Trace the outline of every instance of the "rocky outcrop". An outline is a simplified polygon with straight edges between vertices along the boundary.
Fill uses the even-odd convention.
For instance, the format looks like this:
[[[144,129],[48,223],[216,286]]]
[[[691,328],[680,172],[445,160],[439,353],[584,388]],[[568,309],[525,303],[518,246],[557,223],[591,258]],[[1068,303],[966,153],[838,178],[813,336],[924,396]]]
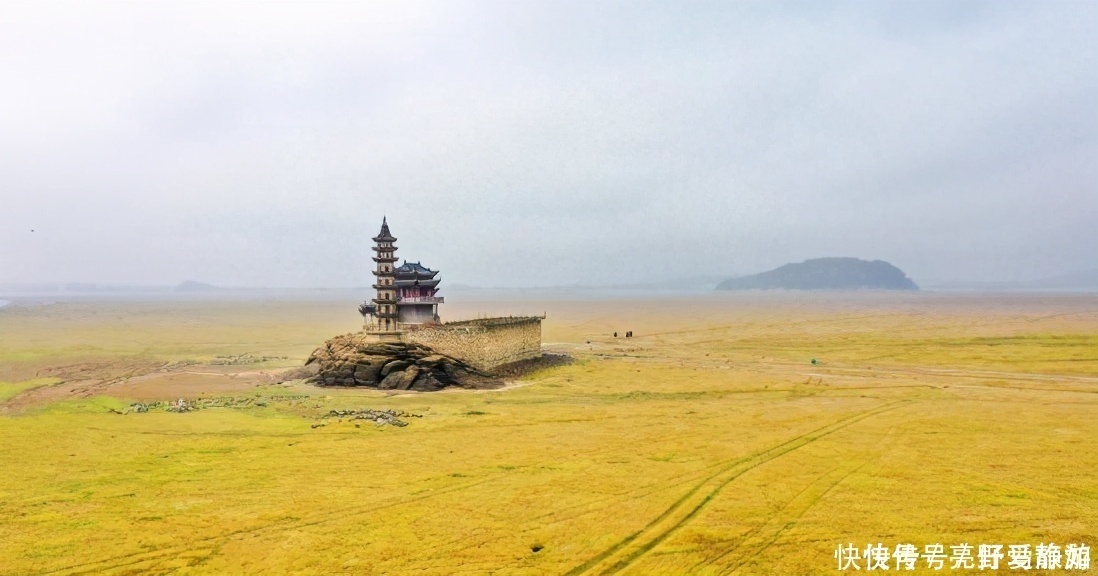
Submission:
[[[494,388],[502,385],[501,381],[455,358],[439,354],[425,346],[413,343],[384,343],[372,342],[362,333],[335,336],[313,352],[307,361],[305,366],[316,366],[317,372],[312,381],[322,386],[361,386],[387,390],[433,391],[452,386],[468,388]]]

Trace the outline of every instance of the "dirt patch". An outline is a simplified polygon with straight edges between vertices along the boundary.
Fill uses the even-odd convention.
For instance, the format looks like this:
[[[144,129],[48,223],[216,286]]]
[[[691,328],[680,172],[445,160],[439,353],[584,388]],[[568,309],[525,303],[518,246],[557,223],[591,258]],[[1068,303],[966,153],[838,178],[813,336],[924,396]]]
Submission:
[[[99,361],[92,360],[39,369],[30,376],[60,379],[56,384],[34,388],[15,396],[0,404],[0,409],[7,411],[20,411],[33,406],[40,406],[72,398],[84,398],[101,395],[144,401],[166,400],[204,395],[244,393],[261,385],[280,382],[289,379],[282,374],[293,373],[293,369],[255,370],[242,370],[240,365],[209,366],[198,369],[199,363],[189,361],[168,363],[141,358],[119,358]]]
[[[0,410],[17,412],[33,406],[43,405],[73,397],[86,397],[96,395],[96,390],[105,389],[106,385],[99,381],[92,380],[88,381],[62,382],[52,385],[33,388],[15,396],[0,404]]]
[[[34,376],[40,378],[56,378],[62,381],[83,381],[96,380],[104,382],[114,382],[144,374],[150,373],[165,369],[170,363],[137,356],[91,359],[84,361],[71,362],[63,365],[43,367],[36,371]]]
[[[5,411],[18,411],[29,407],[47,404],[69,398],[84,398],[104,394],[113,386],[136,376],[155,372],[164,368],[167,363],[140,357],[120,357],[116,358],[91,360],[43,368],[36,371],[33,377],[42,378],[52,378],[60,380],[57,384],[34,388],[13,397],[1,405]]]
[[[129,379],[110,386],[111,394],[118,397],[140,400],[157,400],[205,395],[242,393],[261,385],[276,382],[278,372],[254,372],[242,373],[220,372],[212,371],[188,371],[169,373],[150,374]]]

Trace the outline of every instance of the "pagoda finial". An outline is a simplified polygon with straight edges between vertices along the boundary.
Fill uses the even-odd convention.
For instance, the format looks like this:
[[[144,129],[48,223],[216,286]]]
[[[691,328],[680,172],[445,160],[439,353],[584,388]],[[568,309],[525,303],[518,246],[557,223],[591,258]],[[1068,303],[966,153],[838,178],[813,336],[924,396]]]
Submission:
[[[380,232],[377,237],[372,239],[376,242],[392,242],[396,240],[391,234],[389,228],[387,224],[387,218],[383,215],[383,221]]]

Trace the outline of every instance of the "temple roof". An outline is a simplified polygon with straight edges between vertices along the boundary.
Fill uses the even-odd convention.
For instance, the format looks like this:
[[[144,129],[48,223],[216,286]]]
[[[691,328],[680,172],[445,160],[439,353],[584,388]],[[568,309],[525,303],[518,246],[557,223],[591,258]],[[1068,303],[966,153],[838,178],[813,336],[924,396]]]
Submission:
[[[439,272],[422,266],[420,262],[409,262],[405,261],[402,265],[394,269],[394,274],[398,280],[405,279],[428,278],[433,278]]]
[[[393,242],[397,240],[396,238],[392,236],[388,227],[386,217],[383,216],[383,221],[379,235],[371,239],[377,242]]]
[[[435,279],[421,278],[415,277],[417,278],[397,278],[394,284],[398,287],[403,287],[420,286],[426,288],[432,288],[437,287],[441,279]]]

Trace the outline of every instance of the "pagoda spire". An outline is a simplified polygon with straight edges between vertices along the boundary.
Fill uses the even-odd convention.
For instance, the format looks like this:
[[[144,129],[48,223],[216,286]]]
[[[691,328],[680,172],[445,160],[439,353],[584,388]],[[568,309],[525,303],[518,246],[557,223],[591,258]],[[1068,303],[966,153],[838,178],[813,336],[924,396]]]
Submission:
[[[397,239],[391,235],[389,228],[387,224],[387,219],[383,215],[383,222],[380,230],[379,235],[371,239],[378,243],[385,242],[391,243],[396,241]]]

